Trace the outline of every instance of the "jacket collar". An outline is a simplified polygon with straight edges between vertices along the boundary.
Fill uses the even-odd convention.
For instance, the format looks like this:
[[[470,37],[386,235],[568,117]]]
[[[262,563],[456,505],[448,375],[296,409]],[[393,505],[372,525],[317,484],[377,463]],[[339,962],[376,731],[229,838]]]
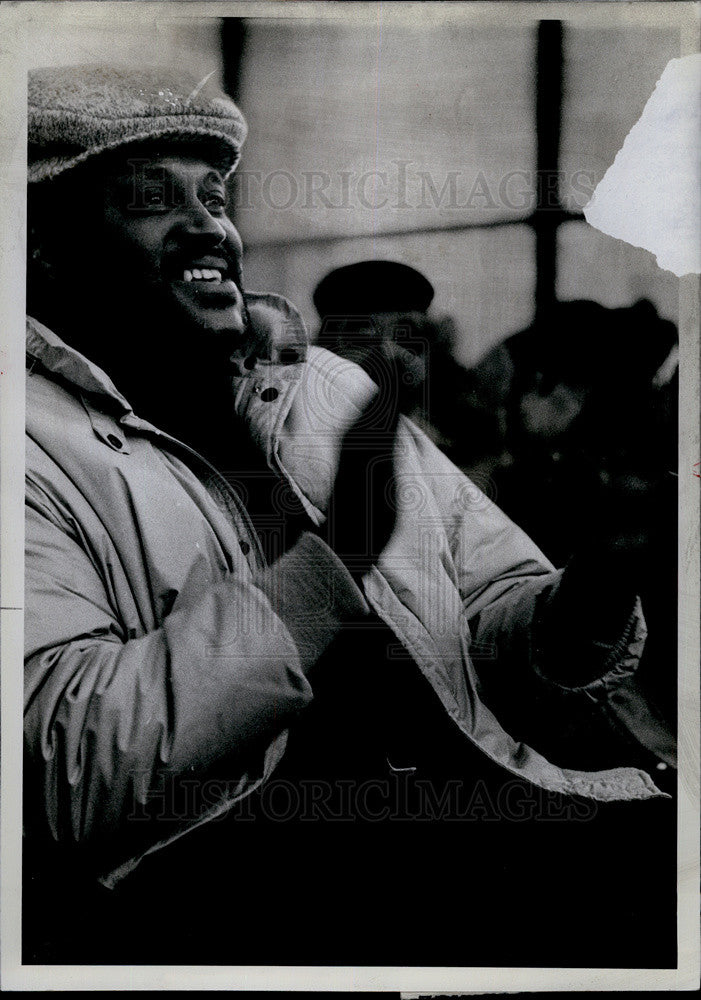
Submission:
[[[269,293],[246,292],[245,297],[251,320],[252,335],[245,348],[232,356],[234,383],[243,378],[254,380],[264,371],[267,377],[284,368],[284,381],[298,383],[301,373],[301,362],[307,361],[308,337],[305,325],[298,311],[282,296]],[[32,369],[37,362],[45,369],[76,388],[80,394],[87,393],[102,397],[111,410],[117,410],[120,416],[133,416],[132,407],[103,370],[65,342],[46,326],[32,317],[27,317],[26,347],[28,367]]]
[[[132,413],[132,408],[103,370],[67,344],[47,327],[32,317],[27,317],[26,340],[27,366],[31,370],[38,361],[46,370],[72,385],[78,390],[108,398],[123,414]]]
[[[360,367],[316,346],[310,352],[305,325],[295,308],[279,295],[245,293],[254,335],[252,348],[233,359],[232,387],[234,411],[242,418],[255,445],[260,449],[270,467],[281,473],[316,524],[320,522],[332,487],[343,435],[377,388]],[[30,369],[37,362],[69,384],[80,398],[98,438],[109,447],[126,455],[129,451],[129,440],[123,433],[126,428],[142,433],[158,435],[161,442],[172,438],[138,415],[104,372],[42,324],[29,317],[27,325],[27,354]],[[303,384],[302,405],[296,405]]]

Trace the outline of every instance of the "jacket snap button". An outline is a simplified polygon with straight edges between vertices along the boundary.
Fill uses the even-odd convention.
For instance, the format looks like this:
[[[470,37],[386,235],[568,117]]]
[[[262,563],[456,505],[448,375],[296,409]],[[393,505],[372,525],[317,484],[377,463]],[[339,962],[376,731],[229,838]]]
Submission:
[[[271,402],[278,398],[279,393],[278,389],[273,387],[269,387],[262,391],[260,398],[264,402]]]
[[[251,369],[255,368],[257,358],[254,356],[250,356],[245,358],[243,362],[243,366],[248,370],[253,370]]]
[[[123,448],[123,443],[116,435],[112,434],[107,434],[107,440],[114,448],[119,449]]]
[[[239,543],[241,551],[244,556],[248,554],[250,550],[250,545],[246,540],[241,540]]]

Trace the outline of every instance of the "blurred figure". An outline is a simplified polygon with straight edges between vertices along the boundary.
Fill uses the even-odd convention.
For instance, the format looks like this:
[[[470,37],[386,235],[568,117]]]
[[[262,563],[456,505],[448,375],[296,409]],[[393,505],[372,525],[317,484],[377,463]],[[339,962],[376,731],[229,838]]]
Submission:
[[[430,317],[428,313],[435,291],[424,275],[406,264],[384,260],[366,260],[337,268],[325,275],[312,296],[321,320],[317,342],[342,357],[359,364],[380,386],[389,375],[392,361],[400,361],[404,372],[403,401],[405,411],[459,468],[467,472],[480,487],[488,491],[494,466],[510,458],[503,452],[506,435],[506,393],[511,381],[508,354],[484,363],[478,378],[455,359],[459,332],[450,316]],[[485,377],[491,369],[494,378]]]
[[[390,356],[401,357],[408,365],[408,384],[419,390],[426,375],[426,355],[427,339],[424,334],[427,323],[426,312],[434,296],[434,289],[428,280],[416,270],[406,265],[390,261],[367,260],[342,267],[329,272],[314,291],[313,301],[321,319],[318,342],[338,355],[358,364],[381,385],[384,379],[385,362]],[[421,408],[419,395],[409,401],[410,409]]]
[[[333,270],[318,285],[313,298],[321,319],[319,341],[327,348],[363,367],[380,385],[387,376],[390,357],[401,357],[409,384],[405,389],[404,409],[459,468],[530,534],[557,566],[566,564],[577,551],[596,550],[604,544],[623,551],[631,573],[643,581],[640,589],[650,635],[637,678],[661,723],[658,733],[668,733],[676,718],[676,596],[677,332],[673,323],[660,318],[647,299],[627,308],[609,309],[591,300],[557,303],[548,326],[534,324],[491,350],[474,368],[468,370],[456,360],[459,331],[452,318],[427,315],[434,292],[426,277],[404,263],[370,259]],[[640,716],[638,702],[629,710]]]
[[[507,339],[472,370],[477,394],[488,407],[498,386],[505,404],[505,432],[501,446],[485,441],[481,464],[492,464],[493,492],[501,508],[527,531],[557,565],[565,563],[575,551],[608,534],[637,567],[650,635],[638,678],[671,721],[676,712],[676,586],[678,359],[677,331],[673,323],[660,318],[651,302],[643,299],[630,308],[609,309],[590,300],[557,303],[549,326],[535,325]],[[510,456],[510,461],[494,461],[500,448]]]

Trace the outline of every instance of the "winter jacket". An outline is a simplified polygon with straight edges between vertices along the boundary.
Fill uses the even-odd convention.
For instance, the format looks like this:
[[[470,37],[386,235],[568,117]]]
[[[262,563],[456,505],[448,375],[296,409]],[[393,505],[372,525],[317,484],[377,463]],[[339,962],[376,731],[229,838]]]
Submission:
[[[522,689],[554,699],[553,724],[562,727],[583,702],[611,706],[634,672],[646,632],[639,606],[602,664],[602,677],[574,691],[549,682],[538,666],[537,622],[560,577],[535,545],[407,419],[400,422],[395,455],[398,489],[396,529],[361,589],[313,528],[323,523],[343,435],[377,388],[361,368],[307,343],[303,323],[289,303],[277,296],[248,294],[248,306],[259,338],[255,358],[240,359],[232,384],[235,407],[267,461],[303,506],[310,527],[278,561],[267,566],[243,502],[224,477],[199,455],[136,415],[105,373],[33,319],[27,323],[26,707],[25,824],[60,843],[96,850],[104,870],[127,871],[138,857],[227,809],[270,776],[284,753],[287,728],[314,697],[308,674],[343,626],[373,612],[391,629],[434,688],[451,724],[506,773],[548,790],[603,801],[653,798],[662,794],[644,770],[612,760],[606,770],[579,770],[558,765],[527,744],[529,704],[523,701],[519,734],[506,732],[499,720],[502,705],[511,720]],[[159,822],[159,808],[178,785],[210,778],[218,793],[169,825]]]

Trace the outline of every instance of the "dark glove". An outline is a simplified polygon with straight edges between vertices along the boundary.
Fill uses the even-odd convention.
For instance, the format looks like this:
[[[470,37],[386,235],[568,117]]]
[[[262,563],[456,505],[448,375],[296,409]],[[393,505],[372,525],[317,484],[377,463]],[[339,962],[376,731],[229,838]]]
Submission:
[[[592,498],[586,523],[579,524],[579,547],[567,564],[558,587],[549,599],[540,619],[538,643],[542,653],[542,670],[550,678],[566,685],[586,684],[607,672],[615,655],[630,630],[643,575],[650,531],[650,506],[651,496],[649,484],[632,475],[612,479]]]
[[[375,396],[360,417],[348,431],[343,440],[336,479],[329,503],[327,520],[324,526],[325,540],[341,559],[357,581],[375,564],[394,530],[396,518],[396,488],[394,470],[394,454],[397,424],[399,415],[402,373],[396,357],[385,357],[384,377]]]

